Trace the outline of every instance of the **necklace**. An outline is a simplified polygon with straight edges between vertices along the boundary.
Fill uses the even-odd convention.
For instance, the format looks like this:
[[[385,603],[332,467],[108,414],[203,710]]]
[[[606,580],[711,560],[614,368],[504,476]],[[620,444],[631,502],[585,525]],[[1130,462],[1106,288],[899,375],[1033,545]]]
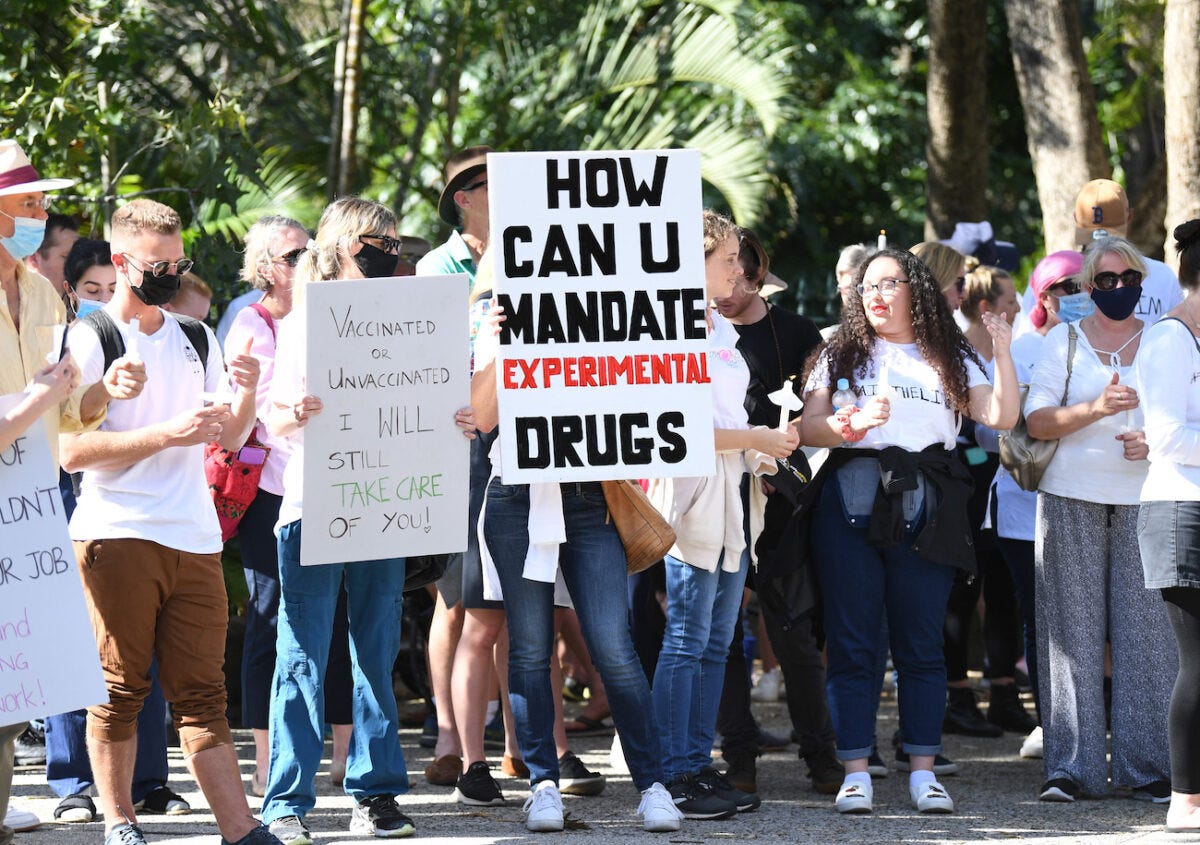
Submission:
[[[1109,356],[1110,365],[1114,370],[1118,369],[1122,366],[1121,357],[1121,352],[1132,343],[1139,338],[1145,328],[1143,327],[1125,341],[1117,350],[1113,351],[1106,350],[1093,346],[1093,350],[1097,353],[1103,353]]]

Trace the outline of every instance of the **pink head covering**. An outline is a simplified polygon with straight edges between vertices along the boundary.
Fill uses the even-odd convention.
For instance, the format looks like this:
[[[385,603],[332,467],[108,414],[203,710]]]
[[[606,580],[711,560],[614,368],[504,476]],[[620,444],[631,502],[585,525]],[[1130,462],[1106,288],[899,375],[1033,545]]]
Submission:
[[[1030,277],[1029,284],[1035,298],[1035,303],[1030,315],[1030,320],[1035,328],[1041,328],[1046,322],[1047,314],[1040,297],[1049,287],[1066,277],[1078,275],[1082,267],[1083,257],[1080,252],[1065,250],[1046,255],[1036,266]]]

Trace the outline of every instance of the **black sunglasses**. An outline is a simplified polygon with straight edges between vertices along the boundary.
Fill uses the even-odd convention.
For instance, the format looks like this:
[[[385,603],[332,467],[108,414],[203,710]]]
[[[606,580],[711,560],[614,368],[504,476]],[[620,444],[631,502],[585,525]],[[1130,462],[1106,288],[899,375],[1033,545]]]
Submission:
[[[128,262],[133,264],[141,272],[149,271],[153,277],[160,277],[167,274],[173,266],[176,274],[181,275],[185,274],[195,265],[191,259],[185,258],[174,261],[162,260],[150,262],[125,253],[120,253]],[[138,268],[139,263],[142,267]]]
[[[1102,291],[1110,291],[1116,288],[1119,280],[1125,287],[1136,287],[1142,285],[1143,273],[1134,269],[1127,269],[1119,274],[1111,271],[1097,272],[1092,279],[1092,283],[1095,288]]]
[[[488,181],[486,178],[478,181],[461,189],[465,192],[470,192],[482,187],[486,187],[488,185]]]
[[[1065,296],[1077,294],[1081,291],[1081,287],[1075,279],[1066,278],[1048,287],[1047,290],[1056,296]]]
[[[295,268],[303,254],[307,249],[307,247],[300,247],[284,253],[277,257],[275,260],[281,261],[290,267]]]
[[[400,239],[383,234],[365,234],[359,236],[359,241],[365,243],[369,240],[378,242],[385,253],[398,254],[402,242]],[[376,244],[368,244],[373,246]]]

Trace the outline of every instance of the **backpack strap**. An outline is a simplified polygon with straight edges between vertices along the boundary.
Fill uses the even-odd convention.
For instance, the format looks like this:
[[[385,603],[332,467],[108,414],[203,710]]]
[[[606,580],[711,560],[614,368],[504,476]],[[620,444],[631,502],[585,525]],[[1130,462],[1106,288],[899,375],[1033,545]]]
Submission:
[[[207,366],[209,347],[207,330],[202,322],[193,318],[173,312],[166,312],[178,322],[185,336],[199,357],[205,372],[207,372]]]
[[[1173,320],[1180,323],[1187,329],[1188,333],[1192,338],[1198,353],[1200,353],[1200,341],[1192,331],[1191,327],[1183,320],[1177,317],[1165,317],[1159,321]]]
[[[114,361],[123,356],[126,350],[124,341],[115,323],[108,313],[102,309],[98,309],[81,318],[81,321],[89,325],[98,336],[104,356],[104,361],[102,373],[106,373]]]

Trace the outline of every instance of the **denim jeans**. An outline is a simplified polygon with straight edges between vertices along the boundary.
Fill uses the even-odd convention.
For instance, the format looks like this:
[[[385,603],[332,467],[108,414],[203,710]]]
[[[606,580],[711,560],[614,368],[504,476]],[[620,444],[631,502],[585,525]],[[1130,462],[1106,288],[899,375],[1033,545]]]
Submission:
[[[577,612],[585,642],[606,689],[614,721],[635,786],[641,791],[663,780],[660,753],[649,688],[631,641],[624,551],[614,525],[607,518],[607,507],[599,483],[562,485],[563,512],[567,542],[560,547],[559,566]],[[553,731],[555,715],[549,669],[554,640],[554,584],[524,579],[523,570],[528,547],[529,486],[506,485],[494,478],[488,487],[484,524],[485,538],[500,580],[509,632],[509,692],[520,747],[533,785],[543,780],[558,781],[559,773]]]
[[[271,759],[262,817],[265,823],[290,815],[303,817],[316,803],[313,783],[323,752],[324,692],[322,685],[329,654],[335,607],[344,574],[350,623],[350,647],[353,666],[353,729],[344,784],[345,791],[356,800],[375,795],[398,795],[409,791],[407,771],[398,736],[398,715],[392,684],[392,668],[399,650],[405,564],[400,558],[336,565],[300,566],[301,520],[282,527],[279,537],[281,596],[278,624],[277,658],[272,689],[270,728]]]
[[[85,791],[95,784],[86,743],[86,710],[78,710],[46,717],[46,776],[48,785],[61,798]],[[154,790],[165,785],[168,779],[166,705],[155,661],[150,670],[152,685],[138,715],[136,754],[133,773],[132,798],[136,804]]]
[[[669,780],[698,772],[700,768],[711,764],[711,752],[716,719],[724,680],[726,658],[741,602],[747,567],[744,558],[735,572],[723,571],[720,561],[715,571],[709,572],[667,555],[666,562],[668,608],[666,630],[653,685],[655,715],[662,733],[664,773]]]
[[[946,673],[943,654],[943,623],[955,569],[929,561],[911,551],[911,545],[924,523],[923,517],[907,524],[905,537],[895,548],[879,549],[866,543],[869,515],[847,513],[842,504],[837,474],[827,480],[812,525],[812,544],[823,601],[828,658],[827,683],[839,759],[850,760],[868,757],[875,743],[875,718],[879,687],[880,627],[886,609],[892,655],[898,674],[900,728],[904,750],[911,755],[932,755],[941,752],[941,730],[946,698]]]

